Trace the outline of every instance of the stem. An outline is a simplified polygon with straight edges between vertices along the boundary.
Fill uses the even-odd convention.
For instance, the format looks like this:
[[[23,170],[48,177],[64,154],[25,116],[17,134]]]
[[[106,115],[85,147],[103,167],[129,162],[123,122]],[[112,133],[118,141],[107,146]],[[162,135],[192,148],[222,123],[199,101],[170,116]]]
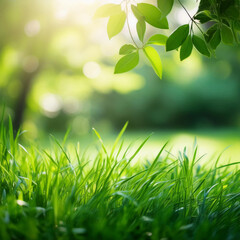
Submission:
[[[185,11],[191,20],[197,27],[204,36],[204,33],[201,28],[200,28],[196,22],[189,13],[185,6],[184,6],[180,0],[178,0],[179,3]]]
[[[134,39],[134,38],[131,31],[129,21],[129,16],[128,5],[128,1],[126,1],[126,9],[127,23],[128,30],[131,38],[133,42],[137,49],[138,48],[139,50],[139,47],[135,40]]]
[[[191,22],[191,30],[190,30],[192,34],[193,30],[193,22]]]

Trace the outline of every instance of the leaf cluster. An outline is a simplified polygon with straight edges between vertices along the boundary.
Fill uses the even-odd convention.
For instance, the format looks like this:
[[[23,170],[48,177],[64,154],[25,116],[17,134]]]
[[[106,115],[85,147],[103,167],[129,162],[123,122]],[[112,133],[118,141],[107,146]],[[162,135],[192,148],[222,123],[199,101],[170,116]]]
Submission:
[[[166,46],[166,52],[180,49],[180,61],[184,60],[190,56],[194,47],[202,55],[209,57],[213,54],[221,42],[225,44],[231,45],[239,43],[240,20],[240,4],[239,0],[201,0],[197,11],[192,17],[189,13],[186,8],[180,0],[158,0],[151,4],[142,2],[140,3],[133,3],[129,0],[123,0],[121,4],[107,4],[100,7],[95,14],[96,17],[109,17],[107,28],[108,35],[110,39],[120,33],[126,24],[133,44],[126,44],[120,48],[119,54],[123,55],[117,63],[115,69],[115,73],[123,73],[131,70],[137,66],[140,58],[139,54],[141,50],[149,61],[157,75],[162,79],[162,64],[160,56],[154,45]],[[189,16],[189,22],[179,27],[171,33],[169,37],[165,36],[160,30],[169,29],[168,17],[177,1]],[[136,18],[136,30],[138,39],[134,39],[129,21],[130,13]],[[148,24],[156,29],[156,33],[147,40],[145,40],[146,31]]]

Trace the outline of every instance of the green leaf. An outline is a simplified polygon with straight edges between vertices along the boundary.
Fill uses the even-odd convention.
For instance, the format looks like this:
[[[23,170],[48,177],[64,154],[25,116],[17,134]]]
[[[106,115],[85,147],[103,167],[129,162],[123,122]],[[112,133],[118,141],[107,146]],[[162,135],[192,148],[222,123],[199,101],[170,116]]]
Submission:
[[[140,41],[143,42],[144,40],[144,38],[146,30],[146,24],[143,18],[139,20],[138,21],[136,26],[137,30],[137,33]]]
[[[131,9],[135,17],[139,20],[140,20],[145,17],[142,15],[142,14],[135,5],[131,5]]]
[[[174,0],[159,0],[157,1],[158,7],[161,11],[164,16],[166,16],[171,12],[174,2]]]
[[[204,40],[201,38],[195,35],[193,35],[192,40],[194,46],[200,53],[209,57],[210,57],[210,53]]]
[[[168,21],[166,17],[164,17],[159,21],[159,25],[158,28],[163,29],[169,29],[169,26]]]
[[[210,11],[206,10],[203,11],[199,12],[194,16],[194,19],[196,19],[200,21],[200,23],[205,23],[213,19],[212,18]]]
[[[240,20],[236,21],[234,21],[234,28],[238,31],[240,31]]]
[[[182,61],[190,56],[192,52],[193,46],[192,40],[190,34],[186,39],[181,47],[180,52],[180,60]]]
[[[167,36],[160,34],[155,34],[157,35],[153,35],[152,38],[151,36],[147,42],[147,44],[161,45],[165,45],[168,38]]]
[[[221,42],[221,36],[220,31],[218,28],[213,35],[210,41],[209,42],[211,47],[215,50]]]
[[[161,12],[158,8],[153,5],[145,3],[140,3],[136,5],[139,13],[143,16],[144,16],[146,22],[155,27],[162,29],[168,29],[168,23],[166,18],[162,18],[162,16]]]
[[[240,11],[239,7],[240,9],[240,5],[239,2],[237,7],[237,4],[235,5],[232,4],[232,5],[228,7],[225,11],[225,16],[226,16],[232,19],[239,19],[240,17]]]
[[[126,13],[123,11],[120,12],[120,13],[116,15],[110,16],[107,27],[107,31],[109,39],[110,39],[115,36],[121,32],[125,24],[126,20]]]
[[[127,72],[131,70],[137,66],[139,62],[139,51],[132,53],[121,58],[117,63],[115,67],[115,71],[114,72],[115,74]]]
[[[181,46],[187,37],[189,32],[189,25],[187,24],[182,26],[181,26],[178,28],[171,34],[166,43],[166,51],[170,51],[176,49]]]
[[[107,17],[118,14],[121,12],[121,5],[117,4],[106,4],[104,5],[99,7],[96,12],[94,16],[96,18],[102,18]]]
[[[124,45],[120,48],[119,53],[121,55],[127,55],[137,50],[136,47],[131,44],[126,44]]]
[[[224,24],[222,24],[221,31],[221,38],[224,44],[232,45],[234,40],[233,34],[231,28]]]
[[[144,52],[144,53],[150,62],[155,72],[159,77],[161,80],[162,78],[162,64],[161,59],[158,53],[154,48],[150,46],[146,46],[146,48],[145,46],[143,50]]]
[[[210,9],[211,7],[212,2],[208,0],[201,0],[199,6],[198,12],[203,11],[207,9]]]
[[[217,30],[218,28],[218,24],[214,24],[214,25],[210,27],[207,31],[205,37],[205,39],[208,43],[210,41]]]

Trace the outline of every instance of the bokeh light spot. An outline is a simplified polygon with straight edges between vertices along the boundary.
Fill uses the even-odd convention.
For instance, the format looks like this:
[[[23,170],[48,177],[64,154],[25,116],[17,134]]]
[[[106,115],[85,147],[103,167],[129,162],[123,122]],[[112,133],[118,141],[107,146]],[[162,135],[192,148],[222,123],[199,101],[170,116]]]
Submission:
[[[217,73],[222,77],[220,78],[227,79],[229,77],[232,71],[231,65],[226,61],[224,60],[219,60],[216,65],[216,69]]]
[[[26,24],[24,29],[25,33],[28,37],[33,37],[37,35],[40,31],[41,27],[40,22],[37,20],[34,20],[30,21]]]
[[[95,62],[88,62],[84,65],[83,70],[84,75],[88,78],[93,79],[94,79],[98,77],[101,73],[101,68],[99,64]]]
[[[39,60],[34,56],[28,56],[24,58],[22,63],[22,67],[24,71],[28,73],[32,73],[36,71],[38,69],[39,65]]]
[[[50,118],[52,118],[56,117],[59,113],[62,107],[62,105],[61,100],[59,96],[52,94],[48,93],[44,95],[43,96],[40,101],[40,105],[42,108],[44,115]]]

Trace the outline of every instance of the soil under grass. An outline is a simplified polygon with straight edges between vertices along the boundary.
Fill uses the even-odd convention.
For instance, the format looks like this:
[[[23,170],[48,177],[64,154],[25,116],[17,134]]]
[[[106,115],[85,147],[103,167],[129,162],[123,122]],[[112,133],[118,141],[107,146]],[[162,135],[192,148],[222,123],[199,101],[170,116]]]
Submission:
[[[219,159],[209,159],[213,164],[208,165],[206,160],[202,162],[202,157],[198,155],[198,146],[194,146],[191,152],[183,151],[176,157],[168,152],[165,145],[160,150],[156,158],[140,162],[136,161],[148,138],[142,142],[136,152],[131,153],[130,147],[124,145],[120,139],[126,127],[126,125],[120,133],[111,150],[106,151],[104,144],[94,158],[89,158],[76,147],[74,152],[68,150],[65,139],[60,143],[53,138],[54,144],[47,149],[42,149],[34,145],[25,147],[21,145],[20,132],[14,137],[10,121],[7,129],[2,122],[0,129],[0,239],[40,239],[139,239],[151,239],[155,240],[178,239],[240,239],[240,172],[238,168],[238,162],[223,165],[219,165]],[[96,131],[97,136],[102,140]]]

